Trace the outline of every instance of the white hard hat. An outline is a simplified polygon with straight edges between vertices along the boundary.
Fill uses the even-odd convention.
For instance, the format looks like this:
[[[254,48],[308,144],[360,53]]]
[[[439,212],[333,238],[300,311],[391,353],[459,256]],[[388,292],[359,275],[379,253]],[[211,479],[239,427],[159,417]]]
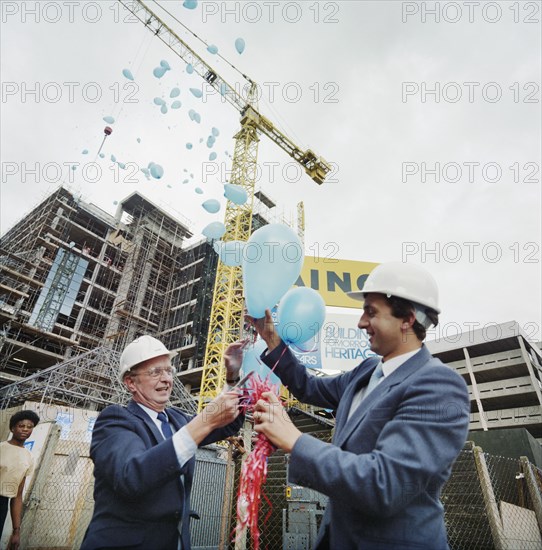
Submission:
[[[395,296],[432,309],[439,313],[441,311],[438,305],[438,288],[435,280],[429,272],[420,266],[398,262],[389,262],[378,265],[368,276],[361,291],[347,292],[348,297],[358,300],[364,300],[365,294],[370,293],[380,293],[389,296]]]
[[[157,339],[148,335],[144,335],[137,338],[125,348],[120,358],[119,379],[122,381],[125,374],[133,367],[146,360],[165,355],[172,357],[176,354],[171,352]]]

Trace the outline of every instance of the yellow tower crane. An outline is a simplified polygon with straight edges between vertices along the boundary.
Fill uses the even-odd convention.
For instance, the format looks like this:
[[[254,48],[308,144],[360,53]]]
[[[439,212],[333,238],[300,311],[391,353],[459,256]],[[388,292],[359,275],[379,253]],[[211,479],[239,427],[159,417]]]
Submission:
[[[170,28],[140,0],[117,0],[177,55],[192,66],[194,72],[198,74],[240,112],[241,128],[234,137],[235,145],[230,182],[242,187],[247,193],[248,201],[240,207],[227,200],[225,216],[226,233],[223,237],[224,241],[238,240],[247,242],[252,230],[252,213],[257,166],[257,158],[259,135],[264,134],[302,166],[310,177],[318,184],[322,184],[331,167],[327,162],[309,149],[303,150],[274,126],[272,122],[257,110],[257,85],[253,80],[243,75],[250,85],[246,100]],[[227,266],[220,261],[217,268],[200,392],[199,410],[203,409],[204,404],[218,394],[225,381],[225,373],[221,363],[225,348],[241,336],[244,306],[241,268]]]

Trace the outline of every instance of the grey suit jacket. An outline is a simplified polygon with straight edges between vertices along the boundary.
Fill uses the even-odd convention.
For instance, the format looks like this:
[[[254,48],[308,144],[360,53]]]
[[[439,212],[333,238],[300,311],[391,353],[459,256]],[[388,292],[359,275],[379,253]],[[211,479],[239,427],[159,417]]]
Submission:
[[[317,549],[346,550],[361,548],[369,550],[423,549],[439,550],[448,548],[442,506],[439,499],[441,488],[450,475],[452,465],[464,444],[469,424],[470,404],[467,387],[461,376],[431,355],[425,346],[380,383],[361,403],[351,417],[347,419],[355,390],[366,385],[379,360],[371,357],[351,371],[334,377],[315,377],[310,375],[283,344],[261,359],[271,368],[279,360],[275,372],[289,389],[300,401],[336,410],[336,425],[332,444],[326,443],[304,433],[295,444],[290,457],[289,481],[320,491],[329,498],[316,545]]]

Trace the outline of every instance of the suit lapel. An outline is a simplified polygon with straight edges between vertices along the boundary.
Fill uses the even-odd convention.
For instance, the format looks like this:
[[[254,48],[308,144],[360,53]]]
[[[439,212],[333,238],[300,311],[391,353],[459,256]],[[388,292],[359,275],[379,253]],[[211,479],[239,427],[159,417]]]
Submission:
[[[342,424],[341,427],[336,430],[335,445],[340,446],[344,443],[374,405],[395,386],[403,382],[432,357],[426,347],[423,345],[419,352],[414,355],[388,376],[371,392],[367,398],[362,400],[359,406],[350,419]],[[349,400],[347,411],[342,411],[342,415],[346,420],[354,391]],[[370,372],[369,377],[372,373],[373,367]]]
[[[148,428],[152,433],[155,439],[156,443],[163,441],[164,437],[156,425],[146,412],[134,401],[132,400],[127,404],[127,409],[133,414],[142,420]]]
[[[348,416],[354,395],[360,388],[366,386],[374,369],[379,362],[379,358],[376,357],[367,359],[366,364],[363,369],[360,369],[360,372],[349,385],[344,395],[341,399],[341,406],[338,411],[336,419],[336,426],[333,440],[337,438],[347,421]]]

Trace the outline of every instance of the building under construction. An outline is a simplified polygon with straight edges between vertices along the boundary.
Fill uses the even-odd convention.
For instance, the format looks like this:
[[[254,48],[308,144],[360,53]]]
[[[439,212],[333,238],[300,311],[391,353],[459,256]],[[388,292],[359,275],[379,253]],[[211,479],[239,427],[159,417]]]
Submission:
[[[156,336],[170,349],[179,352],[174,362],[182,373],[180,379],[195,394],[200,386],[218,257],[207,240],[188,245],[186,241],[192,236],[187,223],[166,212],[136,191],[120,202],[114,217],[61,186],[7,232],[0,242],[0,386],[10,384],[100,346],[119,352],[139,334],[147,333]],[[254,230],[271,221],[274,203],[260,191],[255,194],[253,224]]]
[[[0,370],[2,384],[10,383],[87,351],[105,345],[114,350],[120,350],[139,334],[148,333],[158,336],[171,349],[180,350],[190,342],[194,327],[205,333],[205,300],[197,300],[200,308],[191,308],[192,298],[201,298],[197,294],[198,285],[190,284],[186,280],[190,259],[205,257],[206,261],[197,274],[201,279],[212,278],[216,262],[206,242],[183,252],[183,242],[192,235],[186,223],[180,221],[136,192],[119,203],[116,214],[112,216],[62,187],[47,198],[4,235],[0,242],[0,323]],[[196,273],[191,271],[192,283]]]

